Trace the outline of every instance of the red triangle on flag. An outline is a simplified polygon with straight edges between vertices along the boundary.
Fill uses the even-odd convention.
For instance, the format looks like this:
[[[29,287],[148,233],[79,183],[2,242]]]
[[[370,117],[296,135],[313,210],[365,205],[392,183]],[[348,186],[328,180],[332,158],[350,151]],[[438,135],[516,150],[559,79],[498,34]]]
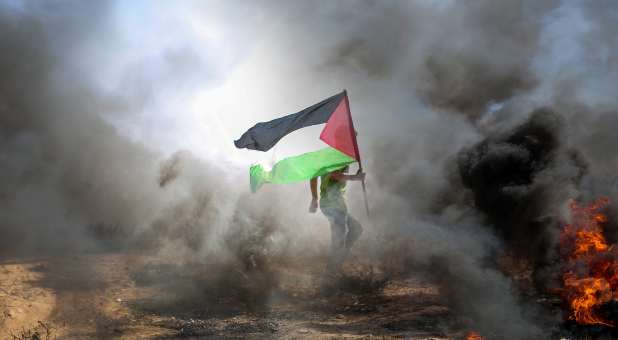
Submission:
[[[332,113],[320,135],[320,139],[332,147],[353,158],[359,161],[358,148],[356,142],[356,136],[352,124],[351,114],[349,109],[347,97],[344,97]]]

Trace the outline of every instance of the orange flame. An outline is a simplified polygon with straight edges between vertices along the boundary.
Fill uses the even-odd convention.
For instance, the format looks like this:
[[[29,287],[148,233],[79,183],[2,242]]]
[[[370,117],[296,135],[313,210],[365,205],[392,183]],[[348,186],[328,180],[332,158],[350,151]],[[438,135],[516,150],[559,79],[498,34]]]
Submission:
[[[607,222],[607,217],[599,211],[610,203],[607,198],[601,198],[586,206],[580,206],[575,201],[570,202],[572,217],[572,223],[563,228],[561,238],[561,246],[569,250],[567,266],[563,278],[565,296],[571,308],[570,318],[581,324],[600,324],[613,327],[612,323],[600,317],[596,314],[598,307],[613,300],[618,298],[618,263],[613,255],[613,247],[608,245],[603,233],[602,224]]]
[[[470,331],[467,336],[466,339],[467,340],[483,340],[483,337],[481,335],[474,331]]]

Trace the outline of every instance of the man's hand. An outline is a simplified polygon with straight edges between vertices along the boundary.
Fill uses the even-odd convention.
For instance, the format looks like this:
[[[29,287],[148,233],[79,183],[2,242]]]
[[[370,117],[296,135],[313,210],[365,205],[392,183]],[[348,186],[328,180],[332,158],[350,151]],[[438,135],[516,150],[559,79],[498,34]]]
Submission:
[[[339,181],[361,181],[365,179],[365,173],[360,170],[355,174],[353,175],[347,175],[337,171],[333,172],[330,174],[331,178],[336,180]]]
[[[315,213],[317,210],[318,204],[318,200],[315,198],[313,198],[310,204],[309,211],[311,213]]]
[[[361,169],[359,169],[355,175],[355,180],[363,181],[365,178],[365,173],[361,171],[363,170]]]

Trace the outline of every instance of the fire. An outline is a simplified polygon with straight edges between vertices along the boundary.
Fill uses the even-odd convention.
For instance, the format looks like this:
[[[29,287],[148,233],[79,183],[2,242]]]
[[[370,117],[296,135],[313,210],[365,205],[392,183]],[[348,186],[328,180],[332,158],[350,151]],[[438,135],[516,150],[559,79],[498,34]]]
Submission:
[[[467,340],[483,340],[483,337],[481,335],[474,331],[470,331],[467,336],[466,339]]]
[[[581,324],[600,324],[613,327],[614,325],[596,314],[598,309],[602,305],[618,298],[618,262],[615,258],[613,246],[609,246],[603,233],[603,225],[608,219],[600,210],[609,204],[609,199],[601,198],[586,206],[581,206],[572,200],[570,204],[572,219],[572,223],[565,226],[562,231],[561,244],[563,248],[568,250],[566,267],[563,275],[564,295],[571,308],[570,318]]]

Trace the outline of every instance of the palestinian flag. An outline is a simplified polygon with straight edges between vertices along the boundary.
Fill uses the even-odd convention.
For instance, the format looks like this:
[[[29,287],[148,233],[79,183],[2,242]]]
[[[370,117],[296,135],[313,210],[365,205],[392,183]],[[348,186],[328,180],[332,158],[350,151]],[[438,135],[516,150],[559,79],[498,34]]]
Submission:
[[[286,135],[294,131],[302,128],[326,123],[318,139],[330,146],[323,149],[287,158],[276,163],[270,171],[265,171],[261,165],[253,165],[250,169],[250,182],[253,193],[264,183],[282,184],[307,180],[343,168],[349,164],[360,160],[358,148],[346,91],[344,91],[303,110],[271,121],[258,123],[243,134],[235,143],[236,147],[262,151],[267,151]]]

